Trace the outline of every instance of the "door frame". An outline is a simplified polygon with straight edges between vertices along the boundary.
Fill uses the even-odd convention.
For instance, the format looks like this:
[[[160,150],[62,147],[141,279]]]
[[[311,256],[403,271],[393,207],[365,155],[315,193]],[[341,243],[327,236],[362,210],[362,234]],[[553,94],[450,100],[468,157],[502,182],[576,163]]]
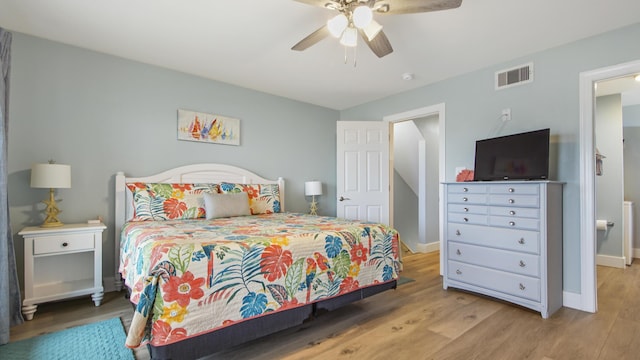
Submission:
[[[580,208],[580,228],[582,244],[581,249],[581,294],[578,306],[582,311],[597,312],[597,288],[596,265],[596,241],[595,166],[594,156],[595,152],[594,111],[594,84],[599,81],[640,73],[640,60],[629,62],[580,73],[579,85],[580,117],[580,196],[582,200]]]
[[[443,216],[443,186],[442,184],[445,180],[445,151],[446,147],[445,138],[446,121],[445,112],[445,102],[433,105],[419,108],[399,113],[391,114],[383,117],[383,121],[391,123],[406,121],[424,117],[437,115],[439,126],[439,163],[438,176],[440,184],[439,187],[439,212],[440,216],[439,227],[439,247],[442,247],[444,229],[442,220]],[[426,230],[425,219],[419,216],[419,232],[419,236],[426,239]],[[426,195],[421,200],[419,196],[419,210],[425,211],[426,207]],[[440,272],[442,275],[442,251],[440,251]],[[419,188],[422,189],[423,185],[419,185]],[[392,194],[393,189],[390,189]]]

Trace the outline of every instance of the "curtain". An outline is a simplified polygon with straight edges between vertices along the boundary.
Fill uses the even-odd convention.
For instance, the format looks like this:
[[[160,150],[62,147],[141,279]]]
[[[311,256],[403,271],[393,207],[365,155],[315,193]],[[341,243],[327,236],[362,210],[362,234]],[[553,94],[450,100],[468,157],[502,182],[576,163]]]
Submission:
[[[17,275],[13,238],[9,218],[7,154],[8,130],[9,81],[10,63],[10,52],[12,35],[0,27],[0,160],[0,345],[8,343],[10,336],[10,327],[23,322],[20,303],[21,298]]]

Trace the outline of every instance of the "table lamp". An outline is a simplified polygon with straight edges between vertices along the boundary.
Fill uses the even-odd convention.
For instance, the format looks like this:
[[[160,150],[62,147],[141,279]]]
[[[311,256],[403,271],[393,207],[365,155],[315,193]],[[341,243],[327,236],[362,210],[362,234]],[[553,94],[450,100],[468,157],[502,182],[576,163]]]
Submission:
[[[310,215],[317,215],[317,203],[315,199],[315,195],[322,195],[322,183],[319,181],[306,181],[305,184],[305,196],[312,196],[312,201],[310,205]]]
[[[57,215],[62,211],[58,209],[54,196],[54,189],[59,188],[71,188],[70,169],[70,165],[56,164],[52,161],[48,163],[44,164],[33,164],[31,171],[31,181],[30,186],[33,188],[49,188],[49,200],[42,201],[47,205],[45,211],[46,217],[44,222],[40,227],[56,227],[64,225],[58,220]]]

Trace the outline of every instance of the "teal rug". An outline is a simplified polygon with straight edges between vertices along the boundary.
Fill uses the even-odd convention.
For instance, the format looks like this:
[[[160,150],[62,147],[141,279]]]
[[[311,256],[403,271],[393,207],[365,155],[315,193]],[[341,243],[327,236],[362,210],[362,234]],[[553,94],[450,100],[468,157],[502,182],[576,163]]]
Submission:
[[[72,328],[23,340],[0,345],[0,359],[15,360],[52,360],[56,359],[65,360],[79,359],[77,360],[135,360],[132,351],[124,346],[126,335],[119,317],[108,320]]]

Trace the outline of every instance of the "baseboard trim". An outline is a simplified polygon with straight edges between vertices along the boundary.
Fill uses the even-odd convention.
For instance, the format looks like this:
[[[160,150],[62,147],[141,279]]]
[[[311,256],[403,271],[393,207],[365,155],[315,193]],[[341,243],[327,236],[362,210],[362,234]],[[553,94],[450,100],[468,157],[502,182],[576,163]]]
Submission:
[[[432,243],[420,243],[416,244],[415,254],[416,253],[427,253],[431,252],[438,251],[440,250],[440,246],[439,242],[434,242]],[[412,248],[411,250],[408,246],[406,247],[410,249],[409,250],[413,252]],[[403,243],[405,246],[407,245]]]
[[[582,306],[582,295],[578,293],[569,292],[567,291],[563,291],[563,306],[566,307],[575,309],[583,311],[585,311]]]
[[[435,252],[440,250],[440,242],[434,242],[430,243],[424,244],[425,250],[425,252]]]
[[[606,255],[602,255],[598,254],[597,256],[596,254],[596,265],[609,266],[609,267],[620,268],[625,268],[625,258],[623,257],[619,257]]]

